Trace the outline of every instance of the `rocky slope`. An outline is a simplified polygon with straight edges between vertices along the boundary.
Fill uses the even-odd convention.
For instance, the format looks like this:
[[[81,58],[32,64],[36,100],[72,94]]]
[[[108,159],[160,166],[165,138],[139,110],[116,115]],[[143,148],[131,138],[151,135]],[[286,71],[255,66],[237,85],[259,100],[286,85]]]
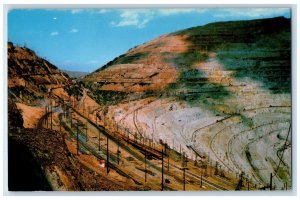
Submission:
[[[60,98],[65,98],[66,102],[80,97],[81,86],[73,84],[69,76],[62,72],[56,67],[46,60],[38,56],[30,49],[23,47],[16,47],[12,43],[8,43],[8,146],[8,187],[9,191],[31,191],[42,190],[71,191],[132,190],[136,189],[124,184],[119,184],[119,179],[115,180],[104,175],[105,173],[99,173],[99,166],[95,172],[91,165],[98,166],[98,159],[92,155],[82,155],[78,156],[70,146],[71,140],[67,134],[68,132],[59,127],[58,115],[62,113],[63,111],[59,102]],[[51,128],[48,122],[51,117]]]
[[[44,99],[44,97],[48,95],[49,89],[55,86],[57,87],[65,84],[70,80],[68,75],[62,72],[55,66],[49,62],[45,59],[41,58],[33,51],[25,47],[18,47],[13,45],[10,41],[8,44],[8,85],[9,97],[17,101],[22,102],[31,103],[33,104],[40,100]]]
[[[277,188],[282,188],[286,184],[291,188],[291,36],[290,19],[280,17],[268,19],[214,23],[199,27],[195,27],[159,37],[151,41],[131,49],[125,54],[118,57],[93,73],[85,77],[86,86],[90,88],[90,95],[106,108],[97,113],[114,125],[116,129],[132,133],[132,137],[138,136],[157,143],[162,141],[178,151],[185,152],[191,159],[200,159],[234,174],[242,174],[260,187],[268,186],[270,173],[274,175],[274,183]]]
[[[72,191],[97,191],[102,190],[111,191],[130,190],[129,186],[118,184],[95,172],[82,164],[76,155],[70,153],[65,142],[66,138],[62,137],[60,132],[47,129],[25,129],[20,132],[14,131],[10,131],[9,146],[9,177],[10,175],[9,188],[10,191],[33,191],[37,190]],[[20,166],[20,161],[23,164]]]

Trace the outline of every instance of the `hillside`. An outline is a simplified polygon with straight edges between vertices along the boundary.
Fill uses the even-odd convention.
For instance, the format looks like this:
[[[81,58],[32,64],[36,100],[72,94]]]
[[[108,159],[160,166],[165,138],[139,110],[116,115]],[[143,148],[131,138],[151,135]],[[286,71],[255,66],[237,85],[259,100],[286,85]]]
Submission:
[[[31,49],[23,47],[16,47],[12,43],[8,43],[8,143],[8,185],[9,191],[47,191],[51,190],[58,191],[98,191],[143,190],[142,186],[138,185],[123,175],[120,175],[112,168],[108,177],[104,169],[99,165],[99,161],[104,159],[97,155],[88,152],[92,148],[77,148],[82,141],[78,140],[78,131],[82,132],[82,128],[78,126],[83,124],[76,114],[72,111],[83,104],[78,104],[78,101],[86,101],[90,105],[99,106],[94,101],[85,95],[85,91],[81,84],[71,80],[68,75],[62,72],[55,66],[46,60],[35,54]],[[74,126],[75,122],[77,126],[77,140],[74,136]],[[84,144],[85,147],[89,144]]]
[[[218,22],[191,28],[164,35],[133,48],[95,71],[78,80],[71,80],[68,75],[26,47],[16,47],[12,43],[8,43],[8,86],[9,184],[10,190],[51,190],[68,191],[133,190],[170,191],[187,190],[191,191],[234,190],[287,190],[292,188],[291,93],[291,32],[290,19],[278,17],[276,18],[242,21]],[[18,162],[24,163],[20,168]]]
[[[76,171],[68,160],[63,164],[63,162],[55,160],[63,155],[67,156],[66,146],[63,142],[64,139],[62,135],[46,129],[41,130],[38,124],[45,118],[50,107],[57,100],[50,91],[54,88],[59,88],[69,83],[70,79],[68,75],[62,72],[55,66],[45,59],[38,56],[35,52],[28,48],[15,46],[9,41],[7,50],[8,76],[8,140],[9,158],[8,162],[9,168],[9,179],[8,186],[10,191],[16,191],[53,190],[57,189],[64,190],[79,188],[78,182],[72,182],[71,177]],[[59,177],[59,173],[63,174],[67,173],[68,177],[64,180],[64,177]],[[52,161],[47,161],[47,157],[51,151]],[[61,165],[68,166],[68,172],[66,169]],[[62,180],[68,183],[62,185]],[[93,172],[86,172],[91,174]]]
[[[8,45],[8,85],[9,97],[19,102],[30,102],[34,104],[43,99],[48,95],[48,89],[55,86],[57,87],[63,85],[67,83],[69,79],[68,75],[62,72],[55,66],[46,60],[38,56],[35,52],[28,48],[24,47],[18,47],[9,42]]]
[[[133,138],[139,137],[154,143],[164,143],[179,152],[184,152],[189,158],[207,163],[237,176],[244,176],[259,187],[266,187],[269,183],[270,172],[274,175],[273,181],[277,188],[282,188],[286,185],[291,186],[291,47],[291,20],[282,17],[243,21],[219,22],[192,28],[161,36],[153,40],[131,49],[126,53],[116,58],[84,78],[85,84],[89,89],[89,95],[94,97],[99,104],[106,108],[95,112],[110,124],[110,130],[118,130],[121,134],[132,133]]]
[[[240,72],[236,75],[240,77],[251,72],[251,78],[262,78],[261,82],[268,81],[269,87],[273,86],[276,93],[276,84],[282,84],[288,82],[284,80],[279,82],[266,78],[266,75],[261,76],[259,69],[270,63],[275,57],[278,61],[276,62],[284,64],[280,68],[288,78],[289,74],[290,58],[290,19],[286,19],[282,17],[268,19],[231,22],[222,22],[212,23],[204,26],[192,28],[166,35],[160,37],[144,44],[131,49],[126,53],[116,58],[86,77],[86,80],[97,81],[102,90],[127,91],[139,91],[152,90],[157,91],[178,80],[179,76],[184,76],[191,70],[190,68],[193,63],[204,61],[208,59],[208,52],[213,51],[219,51],[218,56],[228,70],[232,69]],[[228,66],[233,62],[237,63],[234,59],[239,56],[244,56],[240,59],[250,66],[237,69],[237,66]],[[270,67],[276,67],[273,73],[278,73],[278,65],[275,64]],[[284,85],[288,93],[291,85]],[[274,75],[280,76],[281,74]]]

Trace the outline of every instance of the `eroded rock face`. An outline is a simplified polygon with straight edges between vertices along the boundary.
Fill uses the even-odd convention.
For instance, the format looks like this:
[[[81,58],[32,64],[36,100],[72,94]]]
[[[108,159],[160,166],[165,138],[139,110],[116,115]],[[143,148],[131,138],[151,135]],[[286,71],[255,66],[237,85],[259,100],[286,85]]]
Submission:
[[[81,83],[65,89],[69,79],[58,70],[26,48],[14,47],[9,43],[9,82],[10,98],[23,103],[14,104],[11,115],[26,127],[37,127],[37,129],[20,129],[14,134],[13,126],[9,134],[17,141],[27,146],[42,167],[42,171],[54,190],[131,190],[129,182],[123,178],[116,179],[108,179],[98,174],[94,167],[99,165],[97,159],[91,155],[80,155],[76,157],[76,140],[64,138],[61,131],[48,130],[38,125],[38,118],[42,119],[45,107],[38,108],[26,105],[27,101],[40,97],[48,106],[58,99],[66,101],[89,118],[107,129],[112,133],[128,137],[136,144],[147,145],[160,153],[162,149],[168,146],[183,155],[204,165],[216,166],[215,175],[221,175],[224,171],[237,176],[241,174],[259,187],[268,186],[270,173],[274,175],[273,180],[274,186],[281,189],[286,182],[291,188],[291,110],[290,73],[291,69],[290,56],[290,20],[283,18],[238,22],[214,23],[206,26],[193,28],[166,35],[132,49],[85,78],[87,89],[82,88]],[[131,154],[123,152],[124,156],[133,163],[128,169],[132,171],[142,167],[135,164],[144,160],[131,160]],[[118,145],[114,142],[113,151],[117,151]],[[54,113],[53,118],[58,120],[58,113]],[[92,138],[97,138],[97,129]],[[53,112],[63,112],[61,108]],[[159,164],[158,159],[152,162]],[[143,175],[141,170],[137,176]],[[154,176],[160,177],[158,173]]]
[[[125,54],[117,58],[109,63],[101,69],[85,77],[85,81],[97,82],[99,85],[99,89],[112,91],[133,92],[158,91],[163,91],[169,84],[174,83],[178,77],[178,73],[171,62],[166,62],[168,59],[173,58],[175,54],[181,53],[186,51],[188,45],[184,40],[184,36],[175,36],[165,35],[132,49]]]
[[[186,153],[189,158],[196,159],[196,154],[200,155],[202,160],[212,165],[218,165],[222,170],[237,174],[243,174],[260,187],[268,185],[270,173],[274,175],[274,184],[278,188],[282,188],[286,182],[291,187],[291,95],[290,86],[291,82],[290,41],[290,20],[282,18],[210,24],[206,26],[189,29],[161,37],[131,50],[121,58],[116,59],[102,69],[88,76],[85,80],[97,82],[97,90],[131,92],[124,100],[114,105],[107,105],[107,111],[99,114],[106,118],[120,130],[158,143],[162,141],[178,151]],[[139,54],[140,57],[133,61],[124,58]]]
[[[39,57],[35,52],[30,49],[26,47],[21,47],[15,46],[9,42],[8,45],[8,79],[9,97],[14,100],[28,103],[28,101],[33,102],[37,100],[40,100],[46,97],[51,87],[65,85],[70,79],[67,74],[63,73],[55,66],[49,62],[44,58]]]

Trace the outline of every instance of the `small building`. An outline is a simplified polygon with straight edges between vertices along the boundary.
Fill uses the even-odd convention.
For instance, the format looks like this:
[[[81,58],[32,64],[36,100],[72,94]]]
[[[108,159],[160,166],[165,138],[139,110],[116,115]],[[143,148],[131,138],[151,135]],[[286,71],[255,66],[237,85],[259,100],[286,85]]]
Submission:
[[[105,160],[98,160],[99,164],[100,167],[104,168],[105,166],[105,162],[106,164]]]

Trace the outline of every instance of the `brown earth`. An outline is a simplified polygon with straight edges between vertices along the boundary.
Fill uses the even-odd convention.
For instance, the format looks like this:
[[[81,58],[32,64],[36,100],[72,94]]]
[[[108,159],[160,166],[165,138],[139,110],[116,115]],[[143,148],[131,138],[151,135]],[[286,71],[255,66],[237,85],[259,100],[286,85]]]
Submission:
[[[88,191],[100,191],[104,190],[108,191],[121,190],[132,190],[125,184],[121,185],[90,169],[87,165],[83,164],[84,159],[86,163],[97,162],[90,158],[78,158],[70,153],[66,145],[62,132],[54,131],[47,129],[24,129],[18,133],[13,130],[10,134],[11,139],[13,139],[27,146],[34,156],[34,157],[41,165],[52,188],[52,189],[73,191],[77,190]],[[94,163],[89,165],[95,165]]]
[[[170,84],[176,82],[178,77],[178,73],[174,65],[166,60],[173,57],[175,54],[185,52],[189,45],[184,41],[185,37],[183,36],[169,36],[162,36],[147,43],[139,46],[127,52],[125,57],[134,57],[141,54],[146,54],[146,56],[139,58],[134,62],[128,63],[122,63],[113,65],[103,70],[90,74],[84,78],[84,81],[98,82],[104,84],[98,89],[104,90],[108,90],[128,92],[160,91],[162,90]]]
[[[33,104],[37,104],[37,100],[47,97],[50,88],[57,87],[57,86],[66,85],[70,79],[67,74],[63,73],[55,66],[46,60],[46,58],[41,58],[33,51],[25,47],[21,47],[15,46],[9,42],[8,45],[8,82],[9,94],[11,98],[16,100],[20,102],[24,102]]]
[[[37,107],[29,106],[25,104],[20,103],[16,103],[17,107],[17,108],[21,110],[21,112],[24,122],[23,124],[24,128],[34,128],[36,127],[38,122],[40,119],[45,113],[45,109],[40,107]]]

